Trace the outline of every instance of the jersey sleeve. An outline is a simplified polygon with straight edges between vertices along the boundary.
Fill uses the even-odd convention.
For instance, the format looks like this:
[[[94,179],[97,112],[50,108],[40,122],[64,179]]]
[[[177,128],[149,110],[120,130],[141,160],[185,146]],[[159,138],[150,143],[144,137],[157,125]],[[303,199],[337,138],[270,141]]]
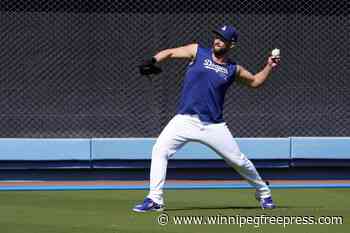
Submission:
[[[237,77],[236,78],[237,74],[237,69],[238,65],[234,62],[231,62],[230,67],[231,65],[230,72],[231,72],[230,79],[231,83],[235,81]]]
[[[191,61],[189,65],[191,66],[192,65],[196,64],[197,61],[200,60],[200,59],[203,55],[205,53],[205,49],[199,42],[198,44],[198,49],[197,47],[196,57]]]

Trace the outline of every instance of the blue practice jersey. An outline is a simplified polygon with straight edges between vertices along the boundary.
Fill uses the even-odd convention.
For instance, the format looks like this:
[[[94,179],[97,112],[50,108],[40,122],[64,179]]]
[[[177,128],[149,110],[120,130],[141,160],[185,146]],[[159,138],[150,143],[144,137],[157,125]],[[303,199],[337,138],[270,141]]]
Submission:
[[[215,63],[212,58],[212,48],[204,48],[199,46],[197,52],[195,60],[188,65],[179,106],[177,112],[179,114],[197,114],[201,121],[215,123],[219,123],[224,122],[223,115],[224,98],[227,90],[234,80],[236,72],[236,64],[231,62],[223,65]]]

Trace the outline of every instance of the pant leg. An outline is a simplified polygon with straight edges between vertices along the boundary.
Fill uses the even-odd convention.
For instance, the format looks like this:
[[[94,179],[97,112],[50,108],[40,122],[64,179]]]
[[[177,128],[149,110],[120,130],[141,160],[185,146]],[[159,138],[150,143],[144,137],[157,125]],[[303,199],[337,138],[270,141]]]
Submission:
[[[179,149],[190,139],[191,135],[195,130],[195,126],[189,120],[189,119],[181,115],[176,115],[167,125],[163,130],[157,140],[154,146],[153,145],[150,178],[150,191],[148,197],[154,201],[159,204],[164,204],[163,195],[163,187],[165,182],[168,160]]]
[[[241,152],[238,145],[225,123],[221,123],[219,124],[211,124],[204,127],[204,133],[201,138],[201,142],[202,142],[210,147],[215,151],[225,160],[228,165],[232,167],[253,186],[256,190],[256,197],[259,199],[268,197],[272,195],[269,188],[260,176],[252,162]]]

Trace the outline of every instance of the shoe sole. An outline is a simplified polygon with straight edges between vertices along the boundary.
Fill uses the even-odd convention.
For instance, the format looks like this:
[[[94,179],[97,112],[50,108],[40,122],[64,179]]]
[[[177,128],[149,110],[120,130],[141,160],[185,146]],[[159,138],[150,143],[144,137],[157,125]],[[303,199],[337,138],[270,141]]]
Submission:
[[[154,209],[146,210],[142,210],[134,208],[132,210],[135,212],[141,213],[150,212],[161,212],[165,210],[164,208]]]
[[[274,204],[273,206],[267,207],[265,207],[261,206],[261,209],[275,209],[276,207]]]

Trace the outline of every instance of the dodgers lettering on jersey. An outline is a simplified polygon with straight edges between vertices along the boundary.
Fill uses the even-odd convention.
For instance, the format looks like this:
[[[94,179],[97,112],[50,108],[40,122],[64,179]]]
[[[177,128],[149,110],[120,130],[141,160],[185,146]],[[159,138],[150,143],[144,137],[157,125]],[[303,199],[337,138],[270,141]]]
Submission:
[[[227,79],[228,73],[228,72],[227,68],[223,67],[220,65],[214,64],[214,62],[208,59],[205,59],[203,64],[205,68],[214,70],[215,71],[224,78]]]
[[[212,48],[204,48],[199,46],[197,52],[195,60],[188,65],[185,77],[179,106],[177,112],[179,114],[197,114],[202,121],[216,123],[224,122],[223,115],[224,98],[227,90],[234,80],[236,71],[236,64],[230,62],[224,65],[215,63],[212,58]]]

